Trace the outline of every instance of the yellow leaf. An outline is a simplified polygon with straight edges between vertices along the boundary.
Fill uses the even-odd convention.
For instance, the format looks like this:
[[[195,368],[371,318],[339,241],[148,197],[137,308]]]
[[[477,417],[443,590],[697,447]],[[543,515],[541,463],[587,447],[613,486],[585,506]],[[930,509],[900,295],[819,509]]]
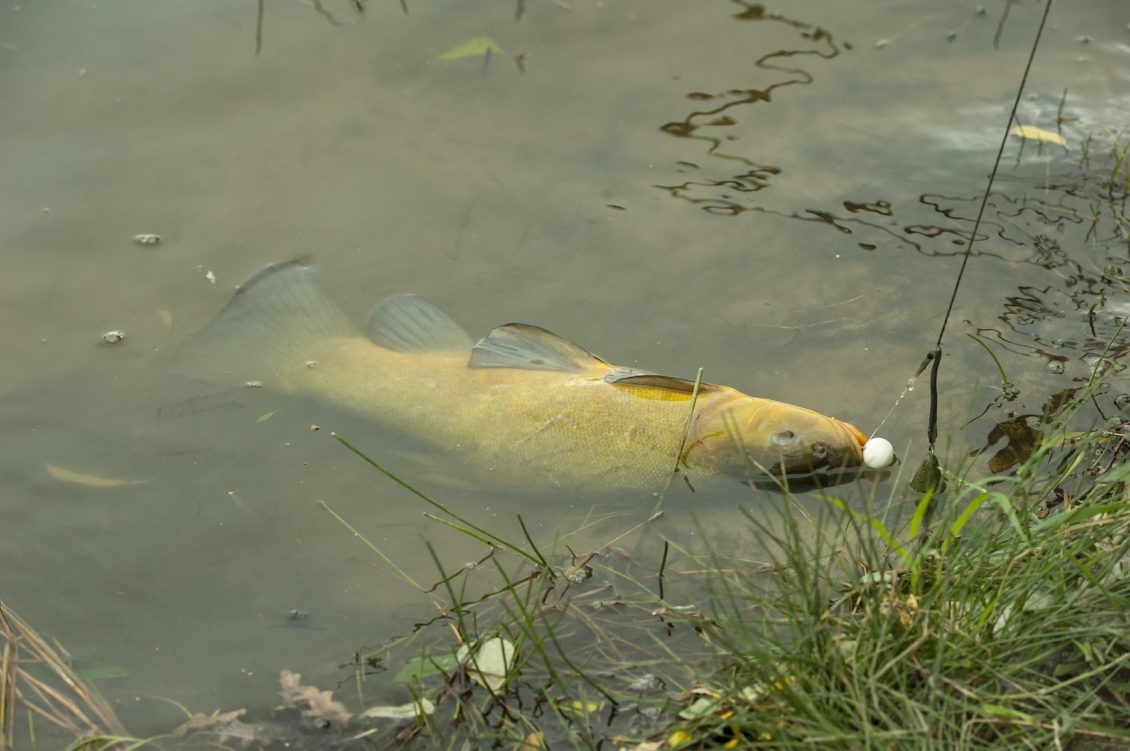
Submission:
[[[544,751],[547,747],[545,742],[544,735],[541,731],[535,731],[528,734],[518,746],[516,751]]]
[[[560,708],[575,714],[584,715],[592,714],[601,710],[603,706],[602,702],[574,700]]]
[[[133,484],[138,484],[145,481],[122,479],[116,479],[84,474],[45,462],[45,467],[50,476],[58,481],[95,487],[115,487]]]
[[[670,748],[675,748],[685,743],[691,739],[691,736],[683,730],[676,730],[668,736],[667,743]]]
[[[278,411],[271,411],[260,416],[256,420],[256,424],[261,424],[265,422],[275,415]]]
[[[1059,145],[1066,146],[1066,139],[1059,133],[1039,128],[1034,126],[1019,125],[1013,127],[1009,132],[1014,135],[1026,140],[1054,143]]]

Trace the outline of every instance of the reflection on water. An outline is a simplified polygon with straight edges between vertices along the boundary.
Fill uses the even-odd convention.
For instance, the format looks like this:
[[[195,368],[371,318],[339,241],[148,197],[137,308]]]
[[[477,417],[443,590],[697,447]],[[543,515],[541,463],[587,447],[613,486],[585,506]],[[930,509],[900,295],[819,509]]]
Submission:
[[[780,166],[756,162],[738,151],[738,138],[727,130],[738,124],[742,108],[757,104],[769,104],[776,90],[791,86],[812,84],[815,79],[807,70],[797,67],[804,59],[793,63],[791,58],[813,56],[830,60],[840,54],[840,50],[830,33],[817,26],[788,18],[778,12],[767,11],[764,5],[734,0],[743,10],[733,15],[738,20],[779,24],[795,35],[795,42],[804,43],[804,47],[776,50],[765,53],[754,61],[755,67],[773,74],[783,73],[787,76],[762,88],[736,88],[717,93],[694,91],[686,94],[686,98],[707,109],[697,109],[687,114],[682,120],[665,123],[660,129],[669,135],[706,144],[706,154],[712,160],[708,169],[695,162],[679,161],[678,172],[685,174],[693,172],[697,176],[678,184],[657,185],[675,198],[687,201],[712,214],[736,215],[745,211],[761,211],[765,208],[749,203],[753,198],[734,198],[732,194],[751,194],[770,187],[772,180],[783,173]],[[735,161],[743,166],[741,172],[720,177],[711,177],[714,167],[713,159],[728,164]]]
[[[128,5],[0,0],[0,90],[3,94],[0,306],[5,367],[0,369],[1,597],[77,655],[124,667],[130,676],[109,687],[133,732],[166,730],[180,719],[139,696],[167,695],[195,709],[272,705],[280,668],[298,671],[313,685],[332,685],[357,645],[382,643],[432,613],[421,593],[326,510],[332,509],[415,581],[433,583],[436,569],[424,543],[437,540],[444,574],[483,557],[481,545],[420,513],[432,510],[349,454],[329,436],[335,430],[474,522],[510,539],[524,539],[518,513],[542,549],[583,556],[643,524],[612,547],[654,571],[665,539],[760,560],[759,537],[735,521],[738,506],[771,524],[779,498],[743,487],[672,487],[653,522],[657,498],[503,491],[436,465],[435,454],[352,413],[261,389],[219,387],[169,370],[167,354],[217,313],[237,282],[272,261],[302,258],[314,263],[353,321],[392,292],[418,291],[477,333],[514,319],[546,326],[623,365],[688,377],[703,365],[706,379],[839,416],[870,433],[932,343],[985,178],[1035,20],[1032,7],[1015,6],[995,51],[995,19],[925,0],[880,10],[814,0],[778,9],[748,2],[674,3],[405,4],[264,3],[259,57],[253,8],[221,2]],[[978,345],[953,335],[943,371],[943,430],[962,451],[983,446],[998,424],[1042,413],[1048,396],[1085,381],[1109,341],[1108,360],[1126,353],[1125,225],[1103,207],[1126,192],[1122,172],[1107,186],[1109,148],[1085,135],[1126,120],[1125,61],[1119,14],[1101,3],[1064,12],[1042,46],[1022,118],[1053,131],[1064,87],[1068,149],[1011,146],[953,318],[991,345],[1021,396],[999,401],[997,369]],[[882,428],[911,467],[927,408],[916,389]],[[445,50],[486,34],[521,65],[435,60]],[[890,495],[889,481],[838,486],[836,493],[858,504]],[[142,481],[108,488],[58,479],[47,464],[83,477]],[[404,689],[376,675],[373,695],[401,702]],[[114,347],[97,346],[109,330],[126,333]],[[592,591],[617,581],[609,563]],[[1082,63],[1076,36],[1093,36]],[[135,244],[142,233],[161,235],[158,245]]]

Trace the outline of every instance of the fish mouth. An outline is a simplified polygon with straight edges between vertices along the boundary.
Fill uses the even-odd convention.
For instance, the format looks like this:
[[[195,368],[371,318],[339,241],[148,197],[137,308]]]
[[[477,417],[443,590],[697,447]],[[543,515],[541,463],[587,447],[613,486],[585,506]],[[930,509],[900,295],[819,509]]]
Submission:
[[[862,464],[863,460],[863,448],[869,439],[865,434],[852,424],[842,421],[836,420],[837,425],[847,438],[845,442],[851,453],[851,457],[854,461],[854,465]]]

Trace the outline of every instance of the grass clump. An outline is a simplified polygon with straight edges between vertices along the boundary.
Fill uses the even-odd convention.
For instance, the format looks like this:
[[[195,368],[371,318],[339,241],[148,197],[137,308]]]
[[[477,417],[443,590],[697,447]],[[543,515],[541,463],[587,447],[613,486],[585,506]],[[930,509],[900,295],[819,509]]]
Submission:
[[[738,573],[712,581],[711,639],[729,655],[727,665],[704,684],[665,740],[671,748],[717,746],[911,748],[1108,748],[1130,743],[1130,505],[1125,420],[1085,436],[1068,433],[1062,420],[1014,474],[972,482],[953,477],[956,487],[948,497],[924,495],[900,536],[871,514],[855,512],[832,498],[821,527],[834,515],[848,521],[848,537],[830,546],[822,535],[810,535],[807,520],[787,512],[782,532],[749,518],[770,545],[778,574],[769,578]]]
[[[107,749],[123,747],[131,742],[112,708],[87,678],[81,675],[76,663],[62,646],[45,638],[0,600],[0,751],[17,748],[17,742],[35,747],[37,723],[41,735],[50,739],[55,737],[52,733],[83,740],[71,748]],[[17,712],[24,724],[17,730]]]

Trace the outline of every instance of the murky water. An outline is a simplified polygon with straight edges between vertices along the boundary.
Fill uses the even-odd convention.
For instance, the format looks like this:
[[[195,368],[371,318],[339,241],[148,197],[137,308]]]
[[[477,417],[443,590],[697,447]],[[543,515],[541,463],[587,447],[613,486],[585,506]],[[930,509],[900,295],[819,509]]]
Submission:
[[[0,242],[1,466],[0,597],[79,656],[122,666],[130,676],[104,686],[136,734],[168,728],[177,712],[145,697],[166,695],[195,709],[270,705],[280,667],[332,683],[356,646],[383,641],[429,611],[429,603],[327,513],[323,500],[415,578],[436,578],[423,541],[436,541],[447,564],[479,557],[480,546],[420,516],[428,508],[332,441],[330,429],[347,436],[478,523],[515,534],[517,511],[540,536],[586,550],[647,519],[655,499],[501,493],[446,472],[438,459],[346,412],[261,390],[216,388],[172,372],[167,356],[223,306],[237,284],[268,262],[299,258],[315,265],[329,293],[358,321],[383,296],[410,289],[431,299],[477,336],[506,320],[540,324],[619,364],[708,380],[811,407],[873,430],[934,342],[1041,10],[1032,3],[1014,4],[994,49],[1000,7],[919,2],[887,6],[808,1],[779,10],[750,3],[556,2],[512,3],[374,2],[361,14],[349,3],[267,2],[257,56],[255,3],[0,1]],[[1092,1],[1054,9],[1020,109],[1021,122],[1054,131],[1062,95],[1066,147],[1012,140],[947,332],[942,379],[942,442],[962,450],[981,446],[996,421],[1039,411],[1047,396],[1078,384],[1130,310],[1121,271],[1128,259],[1106,192],[1080,176],[1109,170],[1110,133],[1130,117],[1130,17],[1119,3]],[[740,487],[690,493],[676,484],[657,527],[676,540],[731,526],[737,503],[758,508],[764,499]],[[916,388],[881,430],[912,463],[921,457],[927,401]],[[969,332],[990,343],[1021,397],[994,407],[1001,379]],[[503,51],[445,62],[437,57],[475,36],[489,35]],[[842,489],[849,498],[887,497],[886,486]],[[126,341],[99,346],[102,333],[120,328]],[[48,465],[120,484],[49,473]],[[159,233],[158,245],[134,243],[137,233]],[[312,615],[296,629],[290,610]]]

